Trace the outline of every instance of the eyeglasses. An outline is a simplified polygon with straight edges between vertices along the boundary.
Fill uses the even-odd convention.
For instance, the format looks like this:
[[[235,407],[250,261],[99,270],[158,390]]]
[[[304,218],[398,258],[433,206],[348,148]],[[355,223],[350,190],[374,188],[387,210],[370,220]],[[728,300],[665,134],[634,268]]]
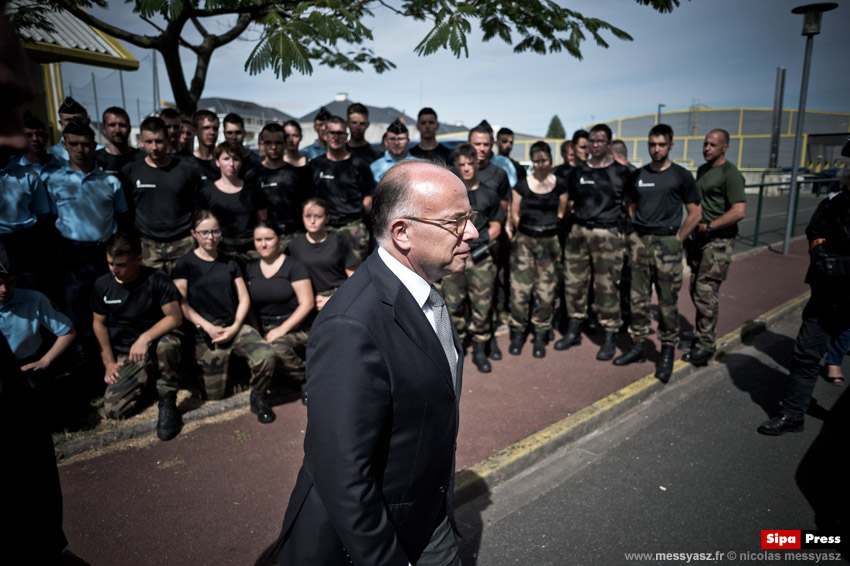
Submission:
[[[220,229],[216,230],[202,230],[194,232],[201,237],[205,239],[211,237],[220,237],[223,232]]]
[[[478,215],[478,211],[472,211],[465,215],[454,219],[438,219],[418,217],[409,216],[403,217],[406,219],[420,222],[438,224],[453,232],[457,235],[461,235],[465,230],[468,221],[474,223]],[[454,224],[454,230],[448,226]]]

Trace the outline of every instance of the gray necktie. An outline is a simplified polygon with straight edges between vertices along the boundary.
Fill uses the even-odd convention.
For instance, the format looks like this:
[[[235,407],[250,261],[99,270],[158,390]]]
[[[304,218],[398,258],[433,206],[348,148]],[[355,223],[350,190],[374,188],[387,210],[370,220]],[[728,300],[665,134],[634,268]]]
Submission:
[[[451,326],[451,322],[444,299],[436,289],[432,285],[428,300],[432,308],[435,321],[436,332],[447,359],[451,372],[454,387],[456,387],[456,377],[457,365],[456,361],[457,353],[454,344]]]

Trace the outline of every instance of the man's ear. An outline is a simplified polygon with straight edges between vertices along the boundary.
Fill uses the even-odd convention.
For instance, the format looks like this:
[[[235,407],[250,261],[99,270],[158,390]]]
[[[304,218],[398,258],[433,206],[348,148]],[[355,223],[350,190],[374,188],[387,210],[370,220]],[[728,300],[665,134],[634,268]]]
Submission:
[[[396,247],[407,252],[411,247],[411,239],[409,231],[411,226],[408,220],[401,218],[397,218],[391,222],[390,229],[390,235]]]

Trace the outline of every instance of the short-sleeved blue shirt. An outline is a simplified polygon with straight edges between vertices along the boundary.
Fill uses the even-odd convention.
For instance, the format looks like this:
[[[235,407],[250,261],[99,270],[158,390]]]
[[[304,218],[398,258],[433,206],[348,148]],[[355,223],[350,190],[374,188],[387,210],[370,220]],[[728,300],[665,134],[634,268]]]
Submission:
[[[64,166],[64,162],[54,155],[50,154],[50,159],[46,164],[34,163],[27,160],[25,156],[21,156],[18,161],[19,165],[36,173],[43,182],[49,174]]]
[[[10,158],[6,165],[0,169],[0,234],[7,234],[35,226],[37,219],[37,215],[50,213],[50,209],[44,184],[34,172],[20,165],[14,160]]]
[[[66,335],[71,329],[73,325],[69,317],[57,310],[46,296],[37,291],[25,289],[15,289],[11,299],[0,306],[0,331],[8,342],[17,359],[23,359],[36,355],[42,343],[39,328],[44,327],[57,336]]]
[[[371,163],[370,167],[376,184],[380,181],[386,172],[393,166],[399,162],[390,156],[388,149],[380,158]],[[403,159],[412,158],[408,152]]]
[[[49,174],[46,181],[50,204],[51,212],[58,215],[56,227],[64,238],[80,242],[103,242],[118,230],[114,217],[116,213],[125,213],[128,209],[122,185],[116,176],[106,173],[97,165],[88,175],[73,169],[68,163],[61,168]]]

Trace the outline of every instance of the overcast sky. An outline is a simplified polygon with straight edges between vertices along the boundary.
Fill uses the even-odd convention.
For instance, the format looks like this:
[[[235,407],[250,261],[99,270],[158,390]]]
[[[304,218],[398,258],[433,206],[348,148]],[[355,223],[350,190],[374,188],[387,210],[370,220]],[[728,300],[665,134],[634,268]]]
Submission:
[[[435,107],[442,122],[460,121],[471,127],[485,117],[492,125],[510,127],[519,132],[543,136],[553,115],[558,114],[568,132],[593,122],[655,112],[659,103],[666,104],[665,110],[684,110],[697,103],[710,107],[772,107],[777,66],[787,67],[784,107],[797,109],[805,46],[801,17],[790,13],[800,0],[686,0],[671,14],[661,14],[628,0],[572,0],[566,4],[585,15],[601,18],[633,35],[634,42],[623,42],[609,35],[609,49],[584,42],[582,62],[565,53],[550,55],[516,54],[499,39],[483,44],[474,30],[470,38],[469,58],[457,59],[448,52],[420,58],[412,50],[428,30],[427,24],[405,20],[377,6],[374,20],[364,22],[374,31],[373,50],[397,64],[397,68],[380,75],[373,72],[349,73],[317,67],[312,76],[294,75],[282,83],[271,71],[253,77],[242,69],[253,44],[250,40],[237,41],[214,53],[204,95],[241,99],[276,108],[298,117],[332,100],[336,92],[347,92],[350,99],[375,106],[393,106],[414,116],[421,106]],[[815,37],[807,107],[813,110],[850,112],[850,3],[846,2],[825,15],[821,34]],[[110,10],[97,15],[130,30],[147,32],[151,29],[137,19],[125,3],[114,3]],[[76,65],[65,65],[65,81],[72,84],[88,82],[92,69]],[[162,99],[172,100],[164,67],[159,64]],[[186,56],[183,62],[190,76],[195,62]],[[127,45],[139,59],[149,52]]]

